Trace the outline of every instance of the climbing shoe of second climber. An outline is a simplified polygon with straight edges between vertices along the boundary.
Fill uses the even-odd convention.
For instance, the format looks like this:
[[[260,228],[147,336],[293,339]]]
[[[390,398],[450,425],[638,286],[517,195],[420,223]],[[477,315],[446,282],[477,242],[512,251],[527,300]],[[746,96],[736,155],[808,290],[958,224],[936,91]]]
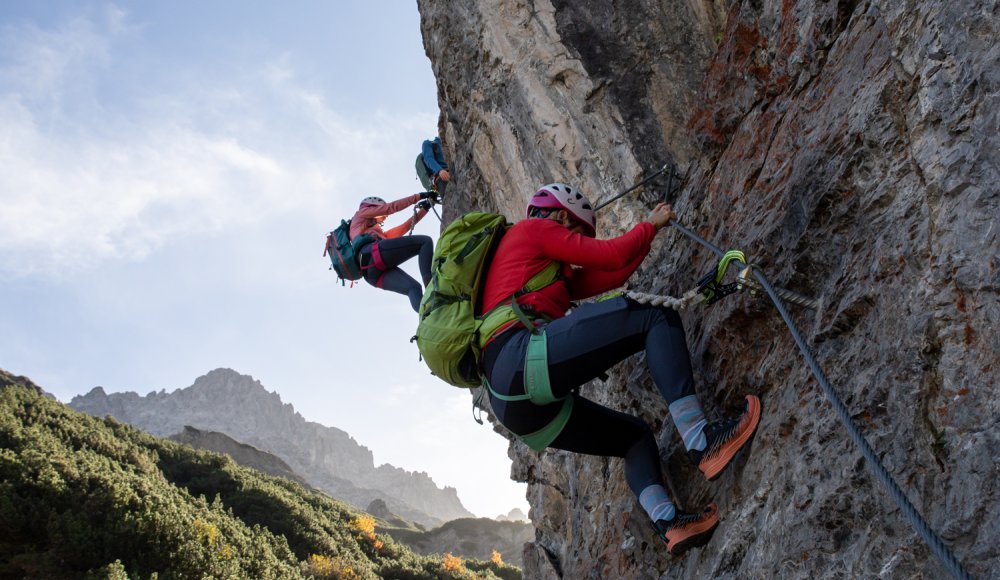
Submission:
[[[745,400],[743,413],[737,417],[729,420],[713,423],[704,427],[704,433],[706,440],[706,447],[702,450],[689,450],[688,455],[692,462],[699,467],[709,481],[717,479],[736,454],[750,439],[756,430],[761,416],[761,406],[760,401],[755,395],[748,395]]]
[[[710,504],[704,512],[696,514],[677,510],[672,518],[668,520],[658,520],[651,524],[654,530],[667,545],[669,551],[677,557],[692,548],[704,546],[711,538],[718,525],[718,508],[716,504]]]

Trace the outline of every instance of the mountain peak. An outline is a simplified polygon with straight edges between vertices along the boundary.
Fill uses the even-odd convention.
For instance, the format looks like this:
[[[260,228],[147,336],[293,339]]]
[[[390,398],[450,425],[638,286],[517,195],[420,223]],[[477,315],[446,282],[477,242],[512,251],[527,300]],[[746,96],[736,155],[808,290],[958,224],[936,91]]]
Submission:
[[[276,455],[313,485],[362,508],[367,506],[377,492],[382,492],[395,512],[408,519],[434,526],[451,519],[473,516],[462,505],[454,488],[440,489],[425,472],[410,472],[386,463],[375,468],[372,452],[342,430],[307,421],[288,403],[283,403],[278,393],[269,391],[256,379],[227,368],[218,368],[196,379],[191,386],[168,393],[155,391],[143,397],[134,392],[106,394],[99,386],[83,396],[74,397],[68,406],[96,416],[108,415],[155,435],[165,437],[184,432],[186,426],[224,433],[230,437]]]

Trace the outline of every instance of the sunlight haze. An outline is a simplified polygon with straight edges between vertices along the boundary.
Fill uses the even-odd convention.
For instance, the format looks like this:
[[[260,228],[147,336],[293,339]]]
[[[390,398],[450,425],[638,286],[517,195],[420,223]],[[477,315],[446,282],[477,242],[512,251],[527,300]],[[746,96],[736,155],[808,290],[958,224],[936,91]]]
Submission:
[[[436,135],[438,114],[435,81],[423,48],[415,1],[387,4],[303,2],[87,2],[5,3],[0,9],[0,275],[0,368],[27,376],[65,402],[100,385],[108,392],[173,390],[190,386],[197,377],[222,366],[252,376],[309,420],[343,429],[373,452],[376,462],[428,473],[439,486],[455,486],[464,505],[478,516],[495,517],[516,507],[528,512],[524,485],[510,481],[506,439],[473,421],[470,396],[432,377],[411,342],[417,323],[406,297],[379,291],[363,283],[341,288],[322,253],[326,234],[356,210],[361,197],[376,195],[391,201],[421,191],[412,167],[422,141]],[[430,214],[415,230],[436,238],[440,223]],[[398,224],[410,213],[391,216],[386,226]]]

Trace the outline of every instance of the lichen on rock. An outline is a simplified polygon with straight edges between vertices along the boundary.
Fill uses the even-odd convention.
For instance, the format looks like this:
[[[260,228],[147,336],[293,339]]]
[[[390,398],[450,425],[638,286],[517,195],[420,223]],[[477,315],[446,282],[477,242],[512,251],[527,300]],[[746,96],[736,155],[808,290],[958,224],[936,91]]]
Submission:
[[[559,180],[581,188],[597,203],[668,162],[686,176],[672,200],[683,223],[722,247],[741,249],[778,284],[823,301],[823,312],[794,311],[840,395],[895,479],[976,578],[1000,577],[996,492],[1000,434],[996,421],[1000,372],[1000,243],[997,239],[1000,180],[1000,4],[996,2],[762,0],[695,2],[524,0],[419,0],[424,43],[437,80],[442,138],[455,175],[445,207],[445,221],[472,209],[494,210],[519,220],[530,195],[542,184]],[[658,431],[668,489],[683,509],[719,503],[722,523],[709,545],[674,559],[650,532],[648,519],[624,483],[621,460],[549,451],[538,454],[511,440],[512,478],[527,483],[536,540],[525,548],[525,578],[807,577],[938,578],[947,574],[877,482],[823,396],[768,298],[743,294],[683,314],[702,405],[713,419],[731,413],[749,392],[761,396],[765,412],[755,439],[720,480],[708,484],[690,464],[640,355],[615,366],[607,383],[586,384],[581,393],[600,403],[641,417]],[[715,257],[672,230],[664,232],[630,284],[646,292],[680,295],[713,263]],[[661,180],[599,213],[599,236],[618,236],[636,224],[666,192]]]

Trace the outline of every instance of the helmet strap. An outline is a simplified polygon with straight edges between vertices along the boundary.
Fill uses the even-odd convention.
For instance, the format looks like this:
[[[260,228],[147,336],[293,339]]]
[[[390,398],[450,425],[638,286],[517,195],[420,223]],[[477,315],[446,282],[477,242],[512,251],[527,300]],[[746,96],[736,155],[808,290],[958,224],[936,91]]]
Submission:
[[[530,217],[534,218],[549,219],[552,214],[556,210],[548,208],[544,208],[532,207]]]

